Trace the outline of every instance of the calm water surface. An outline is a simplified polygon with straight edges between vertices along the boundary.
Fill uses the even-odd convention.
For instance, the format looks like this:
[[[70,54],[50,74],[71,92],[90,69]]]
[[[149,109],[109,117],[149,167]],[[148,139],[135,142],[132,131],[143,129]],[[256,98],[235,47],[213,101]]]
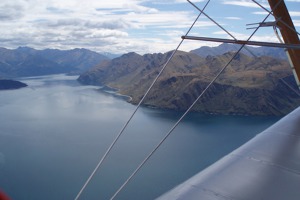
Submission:
[[[19,90],[0,91],[0,186],[13,200],[63,200],[74,199],[83,184],[135,108],[135,106],[128,103],[122,99],[98,90],[98,87],[78,85],[75,76],[54,75],[48,76],[25,78],[21,80],[30,86]],[[120,194],[117,199],[127,200],[150,200],[155,198],[200,171],[239,146],[279,119],[278,118],[207,115],[192,113],[179,125],[168,139],[146,165]],[[180,113],[145,108],[141,108],[136,115],[110,155],[83,194],[81,199],[100,200],[109,199],[143,159],[180,117]]]

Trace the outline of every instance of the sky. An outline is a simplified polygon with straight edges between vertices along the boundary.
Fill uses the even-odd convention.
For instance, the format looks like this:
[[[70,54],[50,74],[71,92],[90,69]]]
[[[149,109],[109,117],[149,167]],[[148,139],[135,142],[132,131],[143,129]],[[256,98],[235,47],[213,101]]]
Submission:
[[[200,12],[186,0],[0,0],[0,47],[14,49],[20,46],[26,46],[38,49],[54,48],[59,49],[65,49],[84,48],[99,52],[107,52],[117,54],[121,54],[129,52],[136,52],[140,54],[165,52],[175,49],[181,40],[181,36],[186,34]],[[211,0],[204,12],[228,31],[237,39],[247,39],[253,31],[247,24],[262,22],[268,13],[258,6],[251,0]],[[203,14],[202,14],[189,34],[191,36],[212,37],[233,39]],[[285,0],[295,25],[298,32],[300,28],[300,0]],[[261,41],[278,42],[272,27],[260,28],[252,39],[254,41]],[[220,43],[193,41],[185,40],[179,50],[188,51],[204,46],[216,46]],[[190,0],[201,10],[208,0]],[[270,9],[266,0],[256,0],[268,9]],[[274,21],[274,17],[269,17],[266,21]]]

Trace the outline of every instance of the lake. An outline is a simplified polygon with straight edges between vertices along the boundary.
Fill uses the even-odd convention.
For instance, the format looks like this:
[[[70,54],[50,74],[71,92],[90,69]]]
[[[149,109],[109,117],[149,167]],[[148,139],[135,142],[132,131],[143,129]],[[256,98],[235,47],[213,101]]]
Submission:
[[[77,76],[60,75],[56,75],[24,78],[20,80],[30,86],[16,90],[0,91],[0,188],[8,194],[13,200],[22,200],[26,199],[35,200],[63,200],[74,199],[82,186],[99,161],[102,156],[134,110],[135,106],[112,94],[104,91],[95,86],[83,86],[76,82]],[[128,185],[121,192],[116,199],[129,200],[137,199],[146,200],[154,199],[235,149],[278,120],[278,117],[227,116],[191,113],[183,121],[154,155]],[[111,153],[83,193],[80,199],[97,200],[109,199],[144,158],[164,136],[179,118],[181,113],[141,107],[138,111]]]

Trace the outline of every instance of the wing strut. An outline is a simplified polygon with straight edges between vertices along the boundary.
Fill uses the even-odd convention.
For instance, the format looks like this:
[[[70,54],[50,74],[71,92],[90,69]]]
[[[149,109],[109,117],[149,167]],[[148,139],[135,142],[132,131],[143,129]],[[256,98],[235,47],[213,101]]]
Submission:
[[[280,19],[282,20],[278,20],[277,25],[280,31],[285,44],[293,44],[300,45],[300,43],[299,38],[293,23],[286,6],[284,1],[280,0],[268,0],[270,6],[273,11],[274,16],[276,19]],[[287,49],[288,53],[287,55],[288,55],[291,67],[292,67],[293,71],[297,84],[300,90],[300,81],[299,83],[300,77],[300,50],[298,49],[289,49],[291,48]],[[279,3],[277,9],[273,7],[278,4]]]
[[[187,36],[183,36],[180,38],[190,40],[197,40],[215,42],[228,43],[244,45],[265,46],[268,47],[287,48],[290,49],[296,49],[300,50],[300,45],[291,44],[279,43],[263,42],[255,41],[237,40],[228,39],[216,38],[205,37]]]

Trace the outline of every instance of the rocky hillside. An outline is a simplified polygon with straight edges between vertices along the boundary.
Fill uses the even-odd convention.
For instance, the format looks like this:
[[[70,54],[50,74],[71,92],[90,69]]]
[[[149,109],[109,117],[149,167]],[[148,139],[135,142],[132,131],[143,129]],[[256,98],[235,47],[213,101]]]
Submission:
[[[242,54],[239,54],[232,63],[208,91],[201,100],[194,108],[195,111],[199,111],[211,113],[251,115],[283,115],[290,111],[300,104],[300,97],[286,85],[283,79],[288,79],[293,80],[289,66],[287,62],[269,57],[262,57],[256,58]],[[185,110],[196,98],[218,72],[234,54],[230,52],[217,56],[208,56],[204,58],[192,53],[178,52],[177,53],[148,96],[144,104],[150,106],[169,109],[180,110]],[[105,85],[118,89],[120,93],[131,96],[132,98],[131,102],[136,103],[140,100],[151,83],[172,52],[162,54],[147,54],[143,56],[133,53],[126,54],[120,57],[101,64],[93,68],[80,76],[78,81],[84,84]]]
[[[37,50],[31,48],[25,47],[19,47],[19,48],[12,50],[4,48],[0,48],[0,77],[10,77],[31,76],[51,74],[60,73],[81,73],[94,66],[104,60],[108,60],[108,58],[102,55],[95,52],[90,51],[86,49],[60,50],[55,49]]]

